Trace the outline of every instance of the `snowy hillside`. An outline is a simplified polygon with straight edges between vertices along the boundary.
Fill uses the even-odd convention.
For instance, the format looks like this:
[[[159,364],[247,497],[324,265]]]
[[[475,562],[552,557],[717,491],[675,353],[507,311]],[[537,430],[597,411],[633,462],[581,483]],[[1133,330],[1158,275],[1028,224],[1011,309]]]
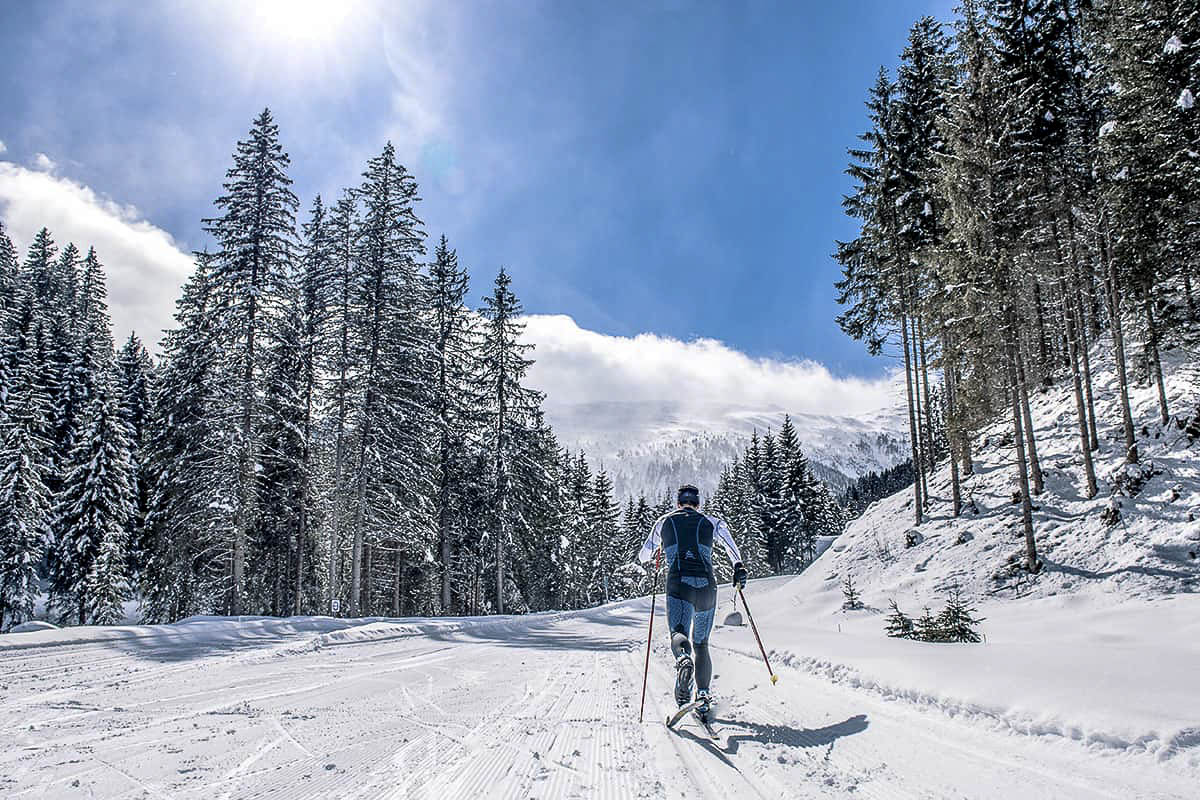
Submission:
[[[612,478],[618,498],[645,492],[652,497],[683,482],[696,483],[706,494],[714,489],[723,466],[742,454],[754,431],[779,430],[786,411],[779,409],[757,411],[735,406],[712,406],[700,408],[667,402],[605,402],[556,405],[552,396],[548,401],[546,414],[563,444],[574,449],[583,448],[595,465],[603,465]],[[888,409],[857,417],[812,414],[791,414],[803,446],[818,476],[836,489],[842,489],[854,478],[871,471],[888,468],[908,458],[907,438],[899,409]]]
[[[1034,423],[1046,484],[1045,494],[1034,498],[1036,539],[1045,570],[1033,581],[1011,567],[1013,556],[1022,551],[1019,506],[1011,502],[1015,488],[1010,422],[999,421],[976,439],[974,475],[964,480],[964,504],[976,506],[956,520],[950,516],[950,474],[945,466],[932,477],[929,488],[934,501],[926,522],[914,530],[911,489],[876,503],[847,529],[831,552],[813,566],[812,575],[831,582],[849,573],[874,604],[885,605],[890,597],[915,610],[954,582],[975,597],[1049,596],[1067,593],[1112,594],[1127,597],[1157,597],[1200,590],[1200,445],[1192,445],[1174,424],[1166,428],[1159,423],[1154,388],[1135,384],[1130,395],[1143,466],[1151,475],[1136,497],[1115,490],[1113,481],[1123,469],[1123,451],[1116,400],[1116,378],[1104,346],[1094,350],[1097,406],[1101,448],[1094,454],[1100,494],[1088,501],[1081,492],[1082,470],[1074,403],[1069,384],[1047,389],[1032,398]],[[1195,414],[1198,399],[1183,370],[1189,355],[1179,349],[1165,358],[1169,405],[1176,413]],[[1111,502],[1119,504],[1120,521],[1110,526],[1101,518]],[[906,535],[913,529],[921,543],[906,548]]]

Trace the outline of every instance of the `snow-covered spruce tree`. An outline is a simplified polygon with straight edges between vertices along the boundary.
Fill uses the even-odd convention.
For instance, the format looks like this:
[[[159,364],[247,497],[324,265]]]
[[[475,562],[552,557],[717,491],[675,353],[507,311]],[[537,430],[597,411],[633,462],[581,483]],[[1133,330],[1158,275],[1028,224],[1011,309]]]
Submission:
[[[496,613],[504,613],[506,552],[520,509],[515,507],[513,490],[515,473],[530,466],[519,449],[520,443],[527,441],[532,421],[541,401],[541,394],[521,384],[533,362],[525,356],[532,346],[521,342],[525,324],[520,321],[522,306],[511,288],[511,278],[502,267],[480,312],[484,319],[485,338],[482,353],[485,382],[488,392],[489,423],[485,441],[491,467],[494,505],[493,523]]]
[[[480,337],[476,317],[467,305],[469,276],[459,265],[456,252],[449,248],[446,237],[442,235],[430,266],[430,296],[429,307],[434,333],[434,357],[435,380],[432,386],[433,421],[437,429],[437,450],[434,455],[437,486],[436,511],[440,576],[440,608],[448,615],[453,607],[453,566],[456,559],[455,530],[463,528],[469,519],[463,513],[466,493],[479,493],[481,488],[472,483],[472,453],[478,450],[483,424],[484,391],[479,378],[481,371],[479,360]]]
[[[861,610],[864,606],[861,596],[853,581],[852,575],[847,574],[843,581],[842,588],[844,599],[842,607],[845,610]]]
[[[38,566],[42,558],[47,537],[50,499],[45,483],[48,443],[42,436],[47,399],[40,391],[33,374],[32,366],[16,346],[16,336],[11,335],[0,337],[0,507],[6,511],[0,515],[0,631],[31,618],[39,591]]]
[[[74,616],[80,624],[94,623],[107,624],[122,619],[121,603],[128,597],[128,579],[125,555],[129,522],[135,511],[133,474],[127,430],[121,417],[115,393],[106,381],[96,384],[94,396],[89,400],[78,440],[71,454],[66,475],[54,508],[55,529],[58,533],[52,570],[52,605],[66,615]]]
[[[162,357],[152,401],[146,457],[150,495],[143,537],[145,560],[139,579],[145,599],[144,617],[151,622],[171,622],[190,615],[219,613],[227,608],[231,585],[231,543],[228,533],[235,522],[237,488],[237,463],[228,429],[221,426],[219,411],[229,390],[222,382],[233,379],[222,367],[219,340],[214,328],[219,317],[215,311],[208,255],[201,254],[176,306],[176,328],[167,332],[162,347]]]
[[[114,363],[116,388],[119,393],[121,414],[128,430],[135,474],[135,514],[130,524],[129,557],[131,568],[135,571],[139,570],[149,556],[144,540],[145,518],[148,510],[150,487],[146,461],[155,371],[154,363],[147,350],[135,333],[131,333],[116,355]]]
[[[371,601],[371,542],[385,542],[402,553],[395,570],[403,572],[403,559],[415,559],[428,550],[433,533],[429,405],[432,367],[427,317],[421,313],[429,293],[425,278],[418,269],[418,259],[424,252],[421,224],[415,213],[417,183],[398,162],[390,141],[380,155],[369,160],[357,195],[364,206],[358,230],[353,304],[356,324],[349,378],[358,388],[355,407],[350,410],[349,425],[356,450],[351,459],[350,484],[353,490],[350,614],[364,612]]]
[[[996,390],[1006,395],[1012,412],[1015,460],[1026,546],[1026,568],[1035,573],[1039,567],[1033,528],[1030,477],[1025,430],[1028,421],[1027,396],[1021,390],[1019,363],[1022,341],[1015,289],[1020,278],[1014,267],[1013,253],[1000,246],[1019,237],[1021,216],[1006,167],[1014,145],[1011,129],[1004,120],[1013,114],[1014,97],[1004,84],[994,45],[972,3],[967,3],[965,15],[959,24],[958,38],[964,73],[954,95],[949,116],[943,126],[948,146],[939,185],[947,204],[949,250],[956,254],[946,262],[947,283],[972,287],[972,292],[964,297],[966,308],[952,318],[963,320],[968,327],[957,333],[959,339],[976,343],[980,367],[976,380],[985,380],[985,374],[1006,374],[1007,382]]]
[[[50,554],[51,604],[62,619],[74,618],[83,625],[91,618],[86,585],[103,538],[107,535],[108,516],[118,513],[127,538],[134,515],[125,505],[134,501],[132,482],[126,497],[124,483],[132,481],[132,455],[124,420],[120,417],[117,393],[111,385],[113,350],[104,268],[91,248],[83,262],[83,276],[74,290],[75,308],[70,324],[71,362],[59,383],[58,447],[71,446],[63,459],[52,522],[52,540]],[[117,464],[111,488],[121,494],[119,499],[100,495],[100,488],[89,483],[95,477],[80,472],[81,468],[107,470],[110,463]],[[113,437],[102,445],[88,438],[98,436]],[[114,421],[107,417],[110,404],[118,417]],[[104,507],[91,510],[87,505],[92,502]],[[119,547],[123,559],[126,549],[123,541]],[[64,270],[75,270],[61,259]],[[121,564],[122,579],[127,565]],[[99,457],[99,466],[90,464]]]
[[[918,395],[913,376],[916,365],[912,356],[910,318],[913,313],[913,276],[910,262],[903,258],[898,239],[899,226],[896,211],[902,192],[893,139],[896,135],[895,88],[882,67],[866,101],[871,129],[859,137],[866,147],[849,150],[852,161],[846,172],[855,180],[855,190],[842,201],[847,214],[860,220],[859,235],[853,240],[837,243],[836,257],[843,268],[843,277],[836,285],[839,303],[849,307],[837,319],[839,326],[851,337],[865,342],[870,353],[880,354],[894,331],[899,330],[906,375],[906,392],[913,463],[918,467],[918,479],[914,483],[914,511],[917,525],[923,520],[925,504],[921,476],[924,456],[921,451],[920,416],[917,412]]]
[[[1168,423],[1169,413],[1160,356],[1163,336],[1196,313],[1192,293],[1198,260],[1195,245],[1200,239],[1194,225],[1199,167],[1194,156],[1200,136],[1195,99],[1200,71],[1195,56],[1200,27],[1193,4],[1166,0],[1143,2],[1120,1],[1103,4],[1097,11],[1098,32],[1105,52],[1096,76],[1105,88],[1098,165],[1099,187],[1107,222],[1108,290],[1114,337],[1124,322],[1143,331],[1144,361],[1157,386],[1161,423]]]
[[[14,321],[14,316],[18,305],[19,269],[19,263],[17,251],[7,233],[2,220],[0,220],[0,327],[0,335],[6,334]]]
[[[513,613],[523,610],[544,610],[564,607],[559,600],[563,593],[561,564],[564,559],[564,506],[563,476],[558,470],[560,448],[540,409],[535,407],[528,427],[515,430],[515,452],[521,456],[512,463],[510,488],[514,523],[511,530],[517,558],[512,559],[513,568],[506,608]]]
[[[353,383],[352,360],[358,349],[359,325],[356,312],[359,295],[357,287],[357,239],[361,225],[353,192],[346,190],[329,215],[330,264],[328,317],[322,350],[322,371],[328,375],[324,403],[331,418],[327,422],[333,442],[330,514],[328,523],[326,612],[333,613],[332,601],[343,597],[341,576],[345,535],[350,529],[351,497],[350,482],[353,447],[351,441],[350,414],[357,403],[358,387]]]
[[[264,109],[252,125],[247,138],[238,142],[224,184],[225,193],[214,202],[221,215],[205,220],[205,230],[214,238],[219,249],[211,259],[211,281],[216,319],[214,330],[219,336],[224,370],[235,376],[216,411],[222,422],[236,432],[232,443],[237,455],[237,495],[233,499],[235,514],[231,534],[232,574],[227,610],[234,615],[243,614],[247,540],[256,519],[261,473],[262,386],[268,365],[263,353],[271,346],[272,318],[277,316],[281,287],[294,257],[295,218],[298,202],[286,171],[291,161],[280,144],[278,127],[268,109]]]
[[[273,325],[270,350],[266,353],[267,368],[261,456],[262,468],[261,508],[248,557],[254,568],[247,588],[259,608],[270,609],[272,614],[300,613],[315,602],[317,543],[313,535],[315,430],[320,377],[318,351],[327,314],[327,288],[332,256],[326,211],[318,196],[303,230],[303,256],[280,281],[280,309]]]
[[[979,643],[982,639],[976,628],[985,619],[974,616],[976,610],[962,595],[960,587],[956,584],[951,589],[946,605],[937,618],[937,627],[942,641],[961,643]]]
[[[891,613],[886,618],[885,632],[889,636],[897,638],[914,638],[916,632],[914,620],[902,612],[893,598],[890,602]]]
[[[598,544],[598,557],[592,581],[593,585],[589,593],[594,602],[626,598],[616,595],[613,579],[618,567],[629,560],[631,554],[626,552],[624,542],[619,532],[619,508],[614,500],[612,480],[601,465],[594,480],[592,489],[591,512],[592,534]]]

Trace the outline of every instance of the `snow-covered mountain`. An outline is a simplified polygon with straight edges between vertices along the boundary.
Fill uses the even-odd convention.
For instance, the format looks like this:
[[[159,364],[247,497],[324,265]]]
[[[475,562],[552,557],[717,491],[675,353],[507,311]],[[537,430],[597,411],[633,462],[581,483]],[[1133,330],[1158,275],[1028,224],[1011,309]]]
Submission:
[[[729,405],[696,406],[670,402],[610,401],[556,405],[552,396],[548,398],[547,415],[563,445],[585,451],[594,467],[603,466],[611,476],[618,497],[635,496],[642,491],[653,497],[683,482],[694,482],[706,494],[714,489],[722,468],[743,452],[753,432],[778,431],[786,414],[784,409],[755,410]],[[818,475],[836,489],[844,488],[852,479],[870,471],[887,468],[907,458],[907,441],[899,409],[889,409],[854,417],[804,413],[791,414],[805,451]]]

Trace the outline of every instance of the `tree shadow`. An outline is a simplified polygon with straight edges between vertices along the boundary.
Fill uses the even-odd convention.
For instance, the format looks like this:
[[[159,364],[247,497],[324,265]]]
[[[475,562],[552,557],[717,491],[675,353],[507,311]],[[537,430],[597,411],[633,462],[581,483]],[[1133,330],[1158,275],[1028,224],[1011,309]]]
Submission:
[[[740,720],[717,720],[723,725],[747,730],[747,733],[738,733],[728,736],[724,752],[734,756],[737,752],[742,742],[751,741],[767,744],[780,744],[791,747],[806,748],[815,748],[831,746],[840,738],[861,733],[867,729],[869,724],[866,714],[859,714],[838,723],[815,729],[799,729],[784,725],[764,724]]]

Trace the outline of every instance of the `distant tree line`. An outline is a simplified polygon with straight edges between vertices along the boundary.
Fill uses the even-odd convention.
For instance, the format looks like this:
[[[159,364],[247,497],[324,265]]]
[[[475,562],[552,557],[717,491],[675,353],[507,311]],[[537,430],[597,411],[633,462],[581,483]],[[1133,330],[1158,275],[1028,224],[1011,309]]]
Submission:
[[[1039,384],[1063,378],[1073,386],[1083,494],[1096,496],[1097,396],[1089,354],[1105,333],[1116,364],[1115,407],[1128,463],[1139,462],[1138,441],[1129,402],[1130,373],[1136,366],[1156,387],[1162,425],[1170,421],[1160,355],[1196,317],[1200,241],[1200,109],[1193,107],[1200,82],[1200,16],[1194,3],[1177,0],[962,0],[951,34],[928,16],[914,24],[894,79],[882,68],[867,101],[871,124],[848,169],[856,184],[843,206],[861,224],[856,238],[839,244],[841,327],[876,354],[893,342],[903,355],[912,456],[915,521],[920,524],[930,505],[928,477],[936,463],[951,467],[953,514],[962,510],[960,475],[972,473],[971,436],[998,413],[1010,417],[1025,541],[1024,569],[1039,570],[1030,499],[1045,487],[1029,396]],[[934,420],[937,392],[943,396],[942,425]]]
[[[880,472],[872,471],[856,479],[841,495],[840,502],[849,518],[857,518],[873,503],[911,486],[914,481],[914,469],[911,459]]]
[[[706,504],[706,510],[724,518],[734,532],[745,563],[752,576],[799,572],[815,559],[818,537],[840,534],[845,524],[845,513],[824,482],[818,479],[802,449],[796,430],[788,416],[777,434],[768,431],[761,439],[755,431],[743,454],[723,469],[717,488]]]
[[[359,183],[329,205],[316,196],[302,224],[277,125],[265,110],[237,146],[212,218],[203,221],[213,247],[198,254],[156,363],[135,335],[114,351],[102,265],[96,251],[56,245],[49,231],[40,231],[22,262],[0,224],[0,627],[29,619],[44,588],[51,619],[76,624],[120,621],[124,603],[137,596],[149,621],[169,621],[195,614],[287,614],[339,612],[345,614],[483,614],[585,606],[644,590],[648,576],[628,564],[665,502],[628,504],[623,517],[607,475],[560,448],[541,411],[542,396],[526,385],[529,346],[522,343],[521,306],[502,268],[477,310],[470,307],[468,275],[444,236],[427,253],[416,184],[390,144],[366,164]]]

